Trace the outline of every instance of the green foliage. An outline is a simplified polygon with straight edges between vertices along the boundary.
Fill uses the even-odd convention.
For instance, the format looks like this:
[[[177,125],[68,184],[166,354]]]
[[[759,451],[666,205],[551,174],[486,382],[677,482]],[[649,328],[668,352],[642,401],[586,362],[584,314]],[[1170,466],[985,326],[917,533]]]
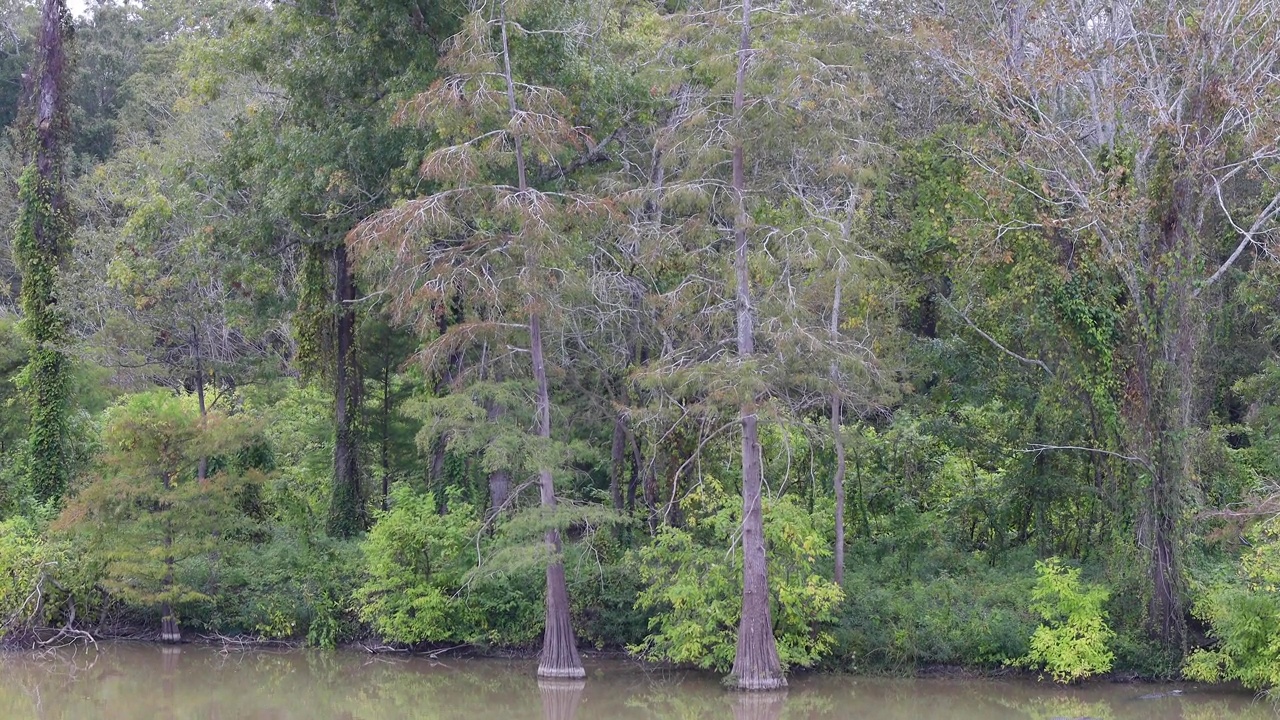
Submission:
[[[741,607],[742,554],[729,549],[740,525],[741,497],[726,492],[715,479],[706,478],[681,506],[690,517],[688,528],[663,527],[651,543],[638,551],[639,572],[647,587],[638,596],[636,606],[651,613],[648,636],[631,650],[644,656],[726,672],[732,666]],[[764,502],[765,539],[769,562],[770,605],[780,658],[784,666],[812,667],[830,651],[834,641],[829,629],[842,596],[841,589],[818,573],[817,561],[831,554],[825,531],[831,521],[828,513],[810,513],[787,496]]]
[[[192,398],[179,396],[164,390],[132,395],[108,411],[104,429],[99,470],[62,513],[56,527],[83,541],[85,555],[102,566],[102,585],[112,594],[128,602],[146,606],[170,605],[183,606],[208,599],[201,589],[175,573],[175,566],[217,551],[222,536],[230,534],[246,520],[235,503],[243,488],[261,481],[261,474],[251,470],[241,475],[223,470],[200,482],[194,474],[200,458],[232,453],[252,443],[254,429],[240,418],[217,415],[201,418]]]
[[[844,671],[873,669],[899,672],[923,665],[955,665],[1000,668],[1025,655],[1036,622],[1024,605],[1033,585],[1030,561],[1014,555],[996,566],[979,553],[907,548],[881,555],[872,543],[863,541],[854,546],[844,584],[844,601],[838,609],[838,619],[832,632],[836,642],[825,666]],[[912,563],[896,556],[900,553],[914,555]]]
[[[45,544],[36,526],[26,518],[19,516],[0,523],[0,639],[8,632],[32,619],[39,623],[45,619],[31,616],[44,610],[37,605],[35,590],[40,574],[46,570]]]
[[[1252,547],[1240,561],[1238,577],[1235,581],[1221,582],[1205,590],[1194,606],[1195,615],[1210,625],[1210,634],[1216,642],[1215,647],[1198,649],[1187,658],[1183,671],[1186,678],[1207,682],[1237,681],[1251,689],[1270,690],[1280,686],[1280,591],[1280,526],[1273,519],[1251,530]]]
[[[480,527],[475,509],[463,502],[456,491],[450,492],[447,512],[440,513],[433,496],[416,492],[406,484],[397,484],[391,494],[391,508],[380,513],[364,544],[367,578],[355,594],[360,616],[383,637],[395,642],[410,644],[465,640],[468,628],[465,605],[459,600],[459,592],[474,557],[474,538]]]
[[[1032,610],[1041,616],[1043,622],[1031,636],[1029,653],[1019,663],[1049,671],[1055,681],[1063,683],[1074,682],[1096,674],[1109,672],[1115,656],[1108,646],[1116,635],[1107,624],[1104,607],[1110,593],[1104,587],[1085,585],[1080,581],[1080,569],[1065,567],[1057,558],[1036,562],[1038,578],[1032,593]]]
[[[354,609],[353,594],[360,581],[364,561],[358,542],[335,540],[320,532],[302,532],[276,525],[265,537],[228,539],[218,560],[204,558],[183,568],[191,583],[207,589],[209,600],[190,609],[188,618],[222,634],[243,634],[279,639],[304,639],[309,646],[329,648],[358,636],[362,631]]]
[[[18,179],[20,210],[13,247],[22,281],[20,303],[23,313],[20,326],[30,346],[28,363],[17,383],[25,392],[29,416],[27,484],[38,502],[60,502],[68,486],[70,473],[70,453],[68,447],[70,404],[65,318],[57,302],[60,265],[65,255],[70,226],[65,208],[61,208],[60,178],[42,177],[32,162]]]

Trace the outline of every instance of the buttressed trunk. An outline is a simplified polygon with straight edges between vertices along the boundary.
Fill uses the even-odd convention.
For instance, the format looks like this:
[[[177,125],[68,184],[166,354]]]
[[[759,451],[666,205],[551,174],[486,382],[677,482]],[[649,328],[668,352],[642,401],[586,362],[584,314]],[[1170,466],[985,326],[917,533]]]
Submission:
[[[754,401],[745,401],[741,409],[743,490],[742,540],[744,558],[742,608],[734,661],[728,683],[740,690],[771,690],[786,686],[774,637],[769,602],[766,549],[764,544],[762,512],[762,472],[756,410]],[[744,196],[745,174],[742,138],[736,138],[733,146],[732,181],[736,210],[734,231],[735,241],[736,306],[738,356],[744,360],[752,356],[754,339],[748,261],[747,215]],[[746,67],[750,45],[751,0],[744,0],[735,89],[733,101],[735,118],[740,120],[743,114]]]
[[[573,635],[564,566],[560,558],[561,542],[559,531],[553,528],[546,532],[545,539],[553,558],[546,571],[546,610],[544,639],[537,675],[547,678],[584,678],[585,674]],[[550,439],[550,402],[543,354],[540,319],[535,312],[529,321],[532,359],[537,395],[538,436]],[[545,467],[538,470],[541,501],[543,508],[553,509],[557,504],[551,470]]]
[[[544,638],[537,675],[546,678],[585,678],[585,673],[577,650],[569,613],[569,603],[563,563],[560,558],[561,542],[559,531],[553,527],[545,533],[545,541],[553,558],[546,571],[545,623]],[[532,370],[536,387],[537,435],[545,440],[551,438],[550,415],[550,400],[543,348],[541,318],[537,309],[529,313],[528,325]],[[503,70],[509,115],[514,119],[518,114],[511,62],[504,2],[500,7],[500,30]],[[529,189],[521,134],[515,132],[512,136],[516,164],[518,190],[523,196]],[[539,467],[539,484],[541,504],[544,508],[553,509],[557,506],[551,468]],[[537,253],[531,248],[526,256],[527,267],[539,267]]]

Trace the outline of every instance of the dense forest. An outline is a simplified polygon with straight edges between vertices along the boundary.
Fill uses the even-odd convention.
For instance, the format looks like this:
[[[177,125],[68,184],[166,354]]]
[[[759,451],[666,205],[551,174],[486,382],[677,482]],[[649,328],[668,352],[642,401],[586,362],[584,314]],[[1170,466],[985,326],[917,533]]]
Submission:
[[[0,2],[0,193],[0,627],[13,645],[128,635],[166,641],[243,637],[331,646],[540,650],[540,676],[581,677],[583,648],[720,671],[741,689],[775,688],[797,669],[906,672],[926,666],[1023,667],[1067,683],[1098,674],[1280,684],[1280,262],[1280,6],[1272,0],[168,0],[97,2],[73,16],[63,0]]]

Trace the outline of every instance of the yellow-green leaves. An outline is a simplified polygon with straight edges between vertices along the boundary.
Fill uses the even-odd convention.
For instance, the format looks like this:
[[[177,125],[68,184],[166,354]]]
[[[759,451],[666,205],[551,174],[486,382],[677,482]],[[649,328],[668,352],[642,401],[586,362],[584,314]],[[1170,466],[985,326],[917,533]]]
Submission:
[[[1079,569],[1066,567],[1057,558],[1036,562],[1038,580],[1032,594],[1032,610],[1040,615],[1044,621],[1032,634],[1030,652],[1019,663],[1048,671],[1056,682],[1069,683],[1110,670],[1115,656],[1107,646],[1116,635],[1107,624],[1103,607],[1110,594],[1104,587],[1081,583]]]
[[[741,547],[729,551],[739,536],[741,497],[726,492],[716,479],[706,478],[681,506],[691,519],[687,528],[663,527],[652,544],[639,550],[640,572],[648,587],[638,595],[637,606],[651,614],[648,637],[630,651],[652,658],[726,672],[732,664],[741,605]],[[768,550],[771,610],[779,656],[784,666],[812,667],[831,650],[833,639],[828,629],[843,598],[842,590],[818,571],[817,562],[831,554],[825,532],[831,518],[807,510],[787,496],[764,501],[765,538]]]

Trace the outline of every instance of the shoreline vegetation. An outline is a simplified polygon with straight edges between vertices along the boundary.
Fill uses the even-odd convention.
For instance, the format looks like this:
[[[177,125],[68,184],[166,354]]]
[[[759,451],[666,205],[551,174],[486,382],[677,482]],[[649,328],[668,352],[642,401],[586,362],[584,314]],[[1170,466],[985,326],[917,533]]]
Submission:
[[[4,0],[0,5],[0,318],[0,642],[86,642],[117,627],[173,643],[200,637],[337,647],[535,649],[540,678],[582,678],[582,654],[607,648],[640,660],[714,672],[736,691],[779,690],[794,672],[908,673],[934,667],[1025,674],[1069,685],[1107,677],[1280,687],[1280,3],[1273,0],[876,0],[97,0],[75,15],[64,0]]]

